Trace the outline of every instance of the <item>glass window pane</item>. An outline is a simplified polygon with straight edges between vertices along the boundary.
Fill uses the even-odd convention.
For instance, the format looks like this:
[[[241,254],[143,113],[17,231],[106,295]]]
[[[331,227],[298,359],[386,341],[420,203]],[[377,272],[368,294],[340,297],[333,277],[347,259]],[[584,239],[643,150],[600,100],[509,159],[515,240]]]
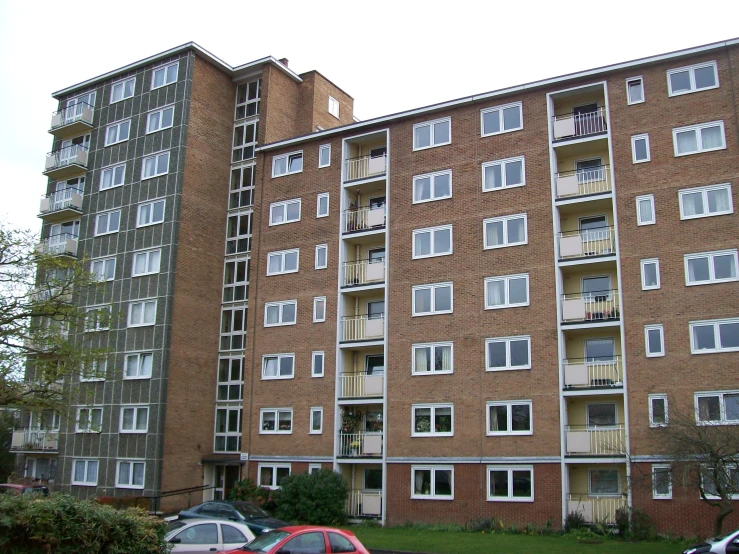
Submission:
[[[716,79],[714,70],[713,66],[698,68],[694,70],[695,84],[697,89],[712,87],[716,86]]]
[[[295,322],[295,304],[289,303],[283,305],[283,323],[290,323]]]
[[[416,148],[420,148],[427,147],[431,145],[431,125],[424,125],[423,126],[415,127],[414,132],[414,140]]]
[[[426,313],[431,311],[431,289],[417,289],[414,291],[415,309],[415,313]]]
[[[284,271],[293,271],[297,270],[298,258],[298,252],[289,252],[284,255]]]
[[[725,419],[729,421],[735,421],[739,420],[739,394],[724,394],[725,414]]]
[[[525,238],[525,220],[522,216],[521,218],[508,219],[507,223],[508,239],[508,243],[519,243],[524,242]]]
[[[511,408],[511,431],[529,431],[531,428],[530,413],[530,409],[529,405],[517,405],[513,404]]]
[[[506,182],[506,186],[511,186],[521,184],[523,183],[523,162],[519,160],[520,161],[509,162],[505,164]]]
[[[488,367],[495,368],[506,367],[507,360],[506,357],[506,344],[504,341],[488,342]]]
[[[490,471],[489,477],[490,481],[490,489],[489,493],[491,497],[508,497],[508,471],[502,470],[504,471]]]
[[[634,140],[634,149],[635,159],[638,161],[642,160],[646,160],[648,156],[647,151],[647,146],[646,139],[642,138]]]
[[[661,329],[649,329],[647,333],[648,341],[648,353],[653,354],[659,353],[662,351],[661,338]]]
[[[434,471],[434,491],[436,496],[452,496],[452,470],[440,470],[438,469]]]
[[[587,406],[588,426],[611,426],[616,425],[616,408],[615,404],[609,404],[591,404]]]
[[[643,265],[644,277],[644,285],[647,287],[657,287],[657,276],[656,263],[646,263]]]
[[[444,122],[434,123],[434,144],[441,144],[446,143],[450,141],[450,122],[445,120]]]
[[[287,220],[290,221],[298,220],[300,216],[300,202],[293,202],[288,204],[287,205]]]
[[[285,356],[280,359],[280,376],[289,376],[293,375],[293,365],[294,359],[289,356]]]
[[[685,153],[696,152],[698,148],[697,138],[695,129],[676,133],[677,143],[677,150],[679,154]]]
[[[716,349],[714,326],[709,324],[710,325],[693,325],[693,335],[694,349],[699,350],[712,349]]]
[[[502,168],[500,164],[495,164],[497,165],[486,166],[484,171],[485,177],[485,190],[489,190],[499,188],[503,186],[502,177]]]
[[[511,304],[526,303],[528,300],[527,280],[524,278],[514,278],[509,280],[509,301]]]
[[[665,399],[661,398],[651,398],[652,418],[652,422],[656,424],[660,424],[665,423],[666,419]]]
[[[719,421],[721,417],[720,412],[720,396],[712,396],[708,397],[698,397],[698,416],[700,421]]]
[[[425,433],[430,432],[431,428],[431,408],[415,408],[415,432],[420,433]]]
[[[504,244],[503,231],[504,233],[504,225],[503,221],[492,221],[486,223],[486,236],[487,246],[500,246]]]
[[[631,81],[628,86],[629,86],[629,98],[632,103],[643,101],[642,84],[639,79],[638,81]]]
[[[496,133],[500,132],[500,115],[499,110],[492,110],[494,111],[487,112],[483,114],[483,134],[487,134]]]
[[[511,340],[510,343],[511,366],[529,366],[529,343],[528,338],[524,340]]]
[[[446,197],[451,195],[450,184],[450,174],[447,173],[443,174],[434,176],[434,197],[439,198]]]
[[[516,129],[522,126],[521,121],[521,111],[519,105],[514,107],[510,107],[503,110],[503,124],[504,130]]]
[[[723,144],[723,139],[721,127],[717,125],[716,126],[706,127],[701,129],[701,135],[702,147],[703,149],[720,148]]]
[[[501,280],[487,281],[487,306],[500,306],[505,304],[505,281]]]
[[[435,311],[450,311],[452,308],[451,287],[447,286],[435,287]]]
[[[689,282],[695,282],[708,281],[710,278],[709,265],[709,261],[708,257],[702,257],[700,258],[696,258],[688,259],[688,278]]]
[[[690,83],[690,77],[688,69],[683,71],[677,72],[670,74],[670,78],[672,93],[683,92],[691,90]]]
[[[719,332],[720,344],[722,349],[731,348],[739,348],[739,323],[719,323]]]
[[[438,230],[434,232],[434,253],[438,254],[451,252],[451,229],[444,229],[442,230]]]
[[[419,495],[430,494],[431,470],[414,470],[414,494]]]
[[[431,254],[431,232],[419,232],[414,234],[415,244],[415,256],[425,256]]]
[[[517,497],[530,498],[532,495],[532,485],[531,470],[526,470],[516,471],[512,471],[513,491],[512,497]]]
[[[415,197],[416,201],[429,200],[431,197],[431,177],[425,177],[423,178],[416,179],[414,184],[415,190]]]
[[[492,407],[491,405],[489,415],[490,419],[489,423],[491,432],[506,432],[509,430],[508,423],[508,407],[505,405],[497,405]]]
[[[729,190],[725,188],[720,189],[707,190],[708,206],[709,213],[713,213],[726,212],[731,210]]]

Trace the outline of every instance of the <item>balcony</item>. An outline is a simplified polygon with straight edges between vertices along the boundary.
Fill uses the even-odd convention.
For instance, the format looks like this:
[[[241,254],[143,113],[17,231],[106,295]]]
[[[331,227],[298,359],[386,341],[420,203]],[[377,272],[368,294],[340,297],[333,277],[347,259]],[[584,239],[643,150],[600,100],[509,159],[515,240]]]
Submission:
[[[384,259],[378,260],[372,260],[366,259],[353,262],[347,262],[343,263],[342,282],[341,287],[347,287],[369,285],[383,283],[385,279],[385,263]]]
[[[615,255],[616,250],[615,231],[613,227],[605,226],[604,227],[592,228],[584,230],[564,232],[559,233],[559,260],[568,260],[591,257]]]
[[[375,491],[367,492],[359,490],[350,491],[347,499],[346,508],[347,515],[351,518],[359,518],[363,517],[372,518],[379,518],[382,514],[382,491]]]
[[[616,425],[604,427],[598,427],[583,425],[567,425],[566,430],[566,455],[571,456],[625,456],[625,425]]]
[[[52,222],[64,220],[82,214],[82,206],[83,190],[75,188],[67,188],[42,197],[40,204],[40,211],[39,216],[47,221]]]
[[[362,432],[356,433],[340,433],[338,437],[338,457],[346,458],[369,457],[374,458],[382,456],[383,448],[383,438],[382,433],[372,432],[374,433]]]
[[[59,434],[58,430],[24,429],[14,429],[12,435],[10,452],[56,452],[58,449],[58,438]]]
[[[606,389],[623,387],[623,376],[621,358],[614,355],[611,359],[573,358],[564,360],[563,364],[565,389],[595,389],[602,388]]]
[[[57,255],[66,255],[76,257],[77,253],[78,238],[72,234],[62,233],[63,234],[53,235],[36,245],[35,250],[38,254]]]
[[[553,117],[552,126],[553,137],[555,141],[572,139],[593,136],[608,133],[605,108],[601,107],[592,111],[581,113],[572,113]]]
[[[615,524],[615,515],[617,510],[621,508],[626,508],[627,504],[627,500],[623,495],[615,496],[590,496],[586,494],[567,494],[568,506],[568,513],[573,512],[580,512],[583,516],[585,523],[595,523],[604,522],[608,524]]]
[[[385,205],[377,207],[368,207],[352,208],[343,212],[342,217],[342,229],[343,233],[353,233],[377,230],[381,230],[385,228]]]
[[[90,130],[93,125],[93,106],[83,102],[79,102],[64,109],[53,113],[49,132],[58,138],[67,138],[81,135]]]
[[[88,148],[82,145],[71,145],[54,152],[48,153],[46,158],[45,169],[43,174],[53,179],[62,180],[86,171],[88,162]]]
[[[371,318],[367,315],[353,316],[343,317],[341,322],[342,328],[341,341],[346,342],[363,341],[384,340],[384,314],[377,317]]]
[[[562,295],[562,323],[597,323],[609,321],[616,322],[620,318],[618,290],[602,290]]]
[[[345,164],[344,168],[345,172],[344,182],[356,181],[386,174],[387,160],[387,155],[383,152],[382,154],[373,156],[373,155],[362,156],[345,160]]]
[[[384,374],[374,374],[370,375],[344,372],[340,374],[339,381],[339,398],[359,398],[382,397],[384,389]]]
[[[610,173],[608,164],[601,166],[574,171],[560,172],[556,174],[556,200],[569,199],[593,195],[597,195],[611,192],[612,188],[610,180]]]
[[[71,286],[66,292],[61,288],[58,287],[54,288],[37,288],[32,290],[30,297],[33,302],[41,303],[51,301],[52,299],[56,302],[65,303],[71,303],[72,299],[72,295]]]

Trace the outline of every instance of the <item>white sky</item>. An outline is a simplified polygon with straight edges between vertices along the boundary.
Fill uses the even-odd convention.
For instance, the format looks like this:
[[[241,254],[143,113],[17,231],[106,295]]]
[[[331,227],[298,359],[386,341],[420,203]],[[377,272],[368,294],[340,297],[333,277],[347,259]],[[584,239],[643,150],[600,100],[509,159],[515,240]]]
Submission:
[[[648,0],[616,2],[525,0],[515,2],[454,0],[343,2],[332,0],[203,1],[125,0],[114,3],[104,0],[65,3],[28,0],[0,0],[0,191],[0,217],[19,227],[40,230],[39,197],[45,192],[46,180],[41,174],[45,155],[51,148],[50,116],[57,106],[50,93],[192,40],[233,66],[269,55],[288,58],[290,68],[299,73],[316,68],[355,98],[355,116],[364,119],[558,75],[736,37],[739,6],[735,0],[705,0],[697,4],[683,0]]]

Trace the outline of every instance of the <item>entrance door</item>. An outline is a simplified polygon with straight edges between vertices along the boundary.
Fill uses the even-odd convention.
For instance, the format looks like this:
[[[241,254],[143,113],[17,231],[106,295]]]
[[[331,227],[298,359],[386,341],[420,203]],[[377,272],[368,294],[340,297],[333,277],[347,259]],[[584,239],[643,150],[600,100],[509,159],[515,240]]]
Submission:
[[[230,491],[240,479],[240,466],[232,465],[215,465],[215,477],[213,497],[214,500],[222,500],[227,499]]]

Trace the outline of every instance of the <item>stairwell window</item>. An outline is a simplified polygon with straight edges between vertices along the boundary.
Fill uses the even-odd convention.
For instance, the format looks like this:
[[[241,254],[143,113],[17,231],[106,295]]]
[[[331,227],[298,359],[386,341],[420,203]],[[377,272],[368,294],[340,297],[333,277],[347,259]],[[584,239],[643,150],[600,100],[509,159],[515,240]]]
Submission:
[[[525,158],[523,156],[514,158],[493,161],[482,164],[482,187],[484,192],[521,186],[525,185]]]
[[[627,102],[630,105],[641,103],[645,102],[644,86],[642,77],[634,77],[626,80]]]
[[[636,197],[637,221],[637,225],[641,226],[646,225],[652,225],[656,223],[656,219],[654,201],[654,196],[650,194]]]
[[[732,250],[689,254],[684,256],[685,268],[685,277],[687,286],[711,284],[735,281],[739,280],[737,268],[738,264],[737,249]]]
[[[169,170],[170,152],[165,152],[158,154],[143,158],[142,175],[141,179],[143,180],[167,174]]]
[[[446,225],[437,227],[413,230],[413,250],[412,255],[413,259],[439,256],[452,254],[453,250],[452,243],[452,225]]]
[[[452,197],[452,170],[447,170],[441,172],[414,176],[413,181],[413,204],[439,200]]]
[[[485,309],[496,309],[514,307],[529,306],[529,278],[528,274],[491,277],[485,279]]]
[[[226,255],[251,252],[251,246],[253,219],[251,211],[244,211],[246,212],[233,213],[228,216],[227,221],[226,248]]]
[[[244,348],[246,330],[247,306],[234,306],[222,309],[222,314],[220,334],[220,350],[240,350]]]
[[[286,325],[294,325],[296,322],[296,316],[297,300],[286,300],[288,301],[271,302],[265,303],[265,313],[264,326],[266,327]]]
[[[249,122],[235,125],[233,135],[232,158],[232,163],[255,158],[255,150],[258,139],[258,122]]]
[[[135,83],[136,79],[134,77],[112,84],[111,89],[110,104],[112,104],[131,97],[134,95]]]
[[[523,128],[522,109],[522,102],[517,102],[509,104],[481,110],[481,119],[482,137],[519,130]]]
[[[734,319],[712,320],[693,322],[689,323],[691,338],[691,354],[701,354],[739,351],[739,317]]]
[[[303,152],[299,151],[274,157],[272,161],[272,178],[302,172],[303,166]]]
[[[244,384],[243,367],[243,357],[237,355],[233,357],[219,357],[217,392],[217,401],[238,401],[243,399],[243,388]]]
[[[148,202],[138,206],[137,221],[137,227],[140,227],[162,223],[164,220],[165,200],[156,200],[158,201]]]
[[[531,401],[515,401],[511,402],[487,402],[487,436],[508,435],[530,435],[533,433],[532,416],[532,405]]]
[[[681,217],[681,220],[724,215],[733,213],[733,203],[730,184],[716,185],[686,189],[678,191]]]
[[[217,407],[215,421],[214,452],[241,452],[242,418],[243,413],[242,408],[230,407]]]
[[[649,325],[645,326],[645,345],[646,357],[661,357],[665,356],[664,333],[662,324],[658,324],[656,325]]]
[[[436,314],[451,313],[453,310],[453,283],[439,283],[428,285],[419,285],[413,287],[412,311],[412,316],[432,315]]]
[[[711,62],[673,69],[667,71],[667,78],[668,82],[669,96],[675,96],[714,88],[718,88],[719,84],[716,62],[711,60]]]
[[[262,379],[266,380],[273,379],[292,379],[294,376],[295,356],[293,352],[284,354],[264,355],[262,361]]]
[[[239,302],[246,301],[248,297],[250,259],[246,257],[244,258],[229,259],[225,262],[224,269],[223,291],[222,302]]]
[[[427,436],[453,436],[453,404],[423,404],[412,406],[412,437]]]
[[[533,468],[530,466],[487,466],[487,501],[494,501],[523,502],[533,502],[534,498],[534,487]]]
[[[179,62],[174,63],[170,64],[154,69],[152,73],[152,79],[151,88],[152,90],[173,83],[177,80]]]
[[[413,357],[412,372],[413,375],[425,375],[448,374],[453,373],[453,342],[439,342],[437,343],[425,343],[412,345],[412,359]]]
[[[725,149],[726,147],[723,120],[713,122],[673,129],[674,155],[676,157],[710,151]]]
[[[129,119],[108,126],[106,129],[105,140],[105,145],[106,147],[114,144],[126,141],[129,139],[131,120]]]
[[[448,117],[432,121],[416,124],[413,127],[413,150],[415,151],[445,145],[451,143],[451,118]]]
[[[659,260],[655,258],[653,259],[644,259],[640,261],[641,271],[642,290],[651,290],[660,288],[660,281]]]
[[[412,485],[411,496],[412,499],[446,500],[454,500],[454,470],[453,466],[411,466],[411,481]]]

